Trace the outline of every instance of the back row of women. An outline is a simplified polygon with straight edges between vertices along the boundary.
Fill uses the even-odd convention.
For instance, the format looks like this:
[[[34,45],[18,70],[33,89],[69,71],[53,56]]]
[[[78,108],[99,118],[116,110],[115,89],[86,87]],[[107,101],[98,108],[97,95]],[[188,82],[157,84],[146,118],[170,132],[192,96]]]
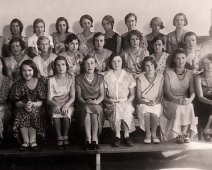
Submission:
[[[145,37],[139,31],[134,29],[137,19],[136,14],[130,13],[124,18],[129,31],[120,37],[117,33],[113,32],[114,18],[106,15],[101,22],[106,34],[100,32],[94,33],[90,31],[93,21],[92,17],[84,14],[80,19],[80,24],[84,31],[76,35],[68,32],[68,21],[62,17],[58,18],[56,25],[57,32],[52,35],[53,39],[49,36],[44,36],[45,24],[42,19],[36,19],[33,24],[35,34],[27,39],[21,35],[24,26],[18,19],[14,19],[11,24],[12,37],[5,40],[2,50],[2,73],[0,78],[1,86],[0,96],[1,100],[1,138],[3,130],[3,117],[9,114],[11,110],[11,105],[15,107],[12,111],[14,118],[13,129],[15,133],[20,130],[23,140],[20,150],[37,149],[36,134],[44,134],[45,122],[43,114],[50,113],[56,131],[58,148],[69,148],[68,134],[72,116],[77,107],[79,108],[79,112],[75,112],[81,118],[79,124],[84,127],[85,137],[84,149],[99,149],[98,136],[101,132],[102,125],[105,118],[109,121],[111,127],[115,133],[113,146],[118,147],[120,143],[120,131],[124,130],[125,145],[133,146],[129,134],[135,130],[134,117],[138,118],[140,128],[147,133],[143,143],[161,143],[156,134],[156,130],[159,124],[165,139],[176,138],[176,143],[189,143],[191,137],[197,133],[195,113],[199,118],[199,124],[204,130],[204,136],[207,141],[211,140],[210,131],[212,119],[211,115],[212,75],[212,54],[200,49],[197,45],[197,37],[194,32],[186,31],[182,28],[188,23],[185,14],[179,13],[174,18],[173,23],[177,29],[166,36],[159,32],[164,26],[160,18],[156,17],[151,20],[150,25],[153,31]],[[197,97],[195,101],[201,107],[193,108],[195,93]],[[201,52],[204,57],[200,58]]]

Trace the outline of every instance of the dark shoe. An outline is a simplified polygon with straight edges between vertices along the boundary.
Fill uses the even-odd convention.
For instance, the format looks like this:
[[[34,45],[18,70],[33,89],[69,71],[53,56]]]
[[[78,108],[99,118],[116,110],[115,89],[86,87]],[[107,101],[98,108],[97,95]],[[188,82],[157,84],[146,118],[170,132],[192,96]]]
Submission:
[[[190,139],[188,135],[186,133],[184,136],[183,134],[184,142],[185,143],[190,143]]]
[[[30,143],[31,150],[35,151],[39,150],[39,148],[36,142],[35,141]]]
[[[92,141],[91,146],[91,150],[98,150],[99,149],[99,145],[95,142],[97,141]]]
[[[116,137],[113,142],[112,145],[114,147],[119,147],[120,145],[120,138]]]
[[[65,149],[69,149],[70,147],[69,143],[68,136],[64,136],[63,139],[64,150]]]
[[[29,148],[29,143],[25,142],[20,146],[20,151],[27,151]]]
[[[83,147],[83,150],[87,150],[91,149],[91,143],[90,145],[89,141],[86,141]]]
[[[59,149],[63,149],[63,137],[61,136],[62,137],[58,137],[57,140],[57,148]]]
[[[178,135],[180,136],[177,136],[176,141],[177,144],[183,144],[184,143],[184,139],[182,135]]]
[[[129,147],[132,147],[133,145],[133,143],[129,137],[127,138],[125,138],[125,145]]]
[[[204,140],[207,142],[211,142],[211,138],[210,134],[204,134]]]

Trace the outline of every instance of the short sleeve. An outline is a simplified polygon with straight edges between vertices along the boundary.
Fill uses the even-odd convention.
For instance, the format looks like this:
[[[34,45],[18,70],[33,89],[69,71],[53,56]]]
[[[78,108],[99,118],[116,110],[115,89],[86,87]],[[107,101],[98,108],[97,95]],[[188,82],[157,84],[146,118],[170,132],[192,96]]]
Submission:
[[[103,83],[104,81],[104,76],[100,74],[96,74],[98,75],[98,83],[99,85]]]
[[[22,99],[23,96],[25,96],[25,93],[23,85],[22,86],[20,82],[16,82],[18,83],[13,84],[9,92],[8,97],[9,101],[11,102],[15,102]]]

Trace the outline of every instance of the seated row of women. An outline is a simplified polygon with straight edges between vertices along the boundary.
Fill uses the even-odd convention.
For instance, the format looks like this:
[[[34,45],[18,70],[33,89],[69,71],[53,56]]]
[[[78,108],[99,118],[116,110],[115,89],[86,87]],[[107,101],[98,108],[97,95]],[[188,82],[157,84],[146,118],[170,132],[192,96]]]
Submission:
[[[75,100],[80,111],[74,113],[80,115],[80,124],[84,128],[85,136],[85,140],[84,149],[93,149],[95,150],[99,148],[99,136],[101,132],[104,118],[107,118],[114,133],[113,147],[118,147],[120,144],[120,130],[124,131],[125,144],[128,146],[134,146],[129,134],[135,130],[134,113],[138,119],[140,128],[147,133],[143,143],[161,143],[156,134],[157,127],[160,126],[163,135],[165,139],[176,138],[176,143],[188,143],[193,136],[197,134],[197,122],[194,114],[199,117],[199,123],[204,129],[205,138],[209,141],[212,116],[210,112],[211,108],[212,80],[212,54],[208,54],[202,61],[202,65],[203,71],[194,77],[193,71],[186,69],[187,59],[187,55],[183,49],[176,49],[172,57],[170,68],[166,68],[165,74],[157,70],[157,63],[154,57],[148,56],[144,58],[140,66],[132,63],[133,66],[142,70],[144,72],[131,74],[129,64],[127,68],[126,58],[122,57],[118,54],[112,53],[108,59],[108,67],[111,69],[103,74],[98,69],[98,63],[94,55],[86,55],[83,60],[81,66],[81,74],[75,77],[73,74],[69,74],[69,64],[67,58],[62,55],[56,56],[53,65],[48,65],[47,70],[52,70],[54,74],[47,79],[43,77],[39,78],[40,68],[36,66],[36,56],[33,60],[26,60],[21,63],[20,70],[20,79],[15,82],[9,90],[10,78],[1,75],[1,115],[8,112],[10,103],[15,106],[13,113],[15,117],[13,131],[20,131],[23,139],[21,150],[26,150],[30,148],[35,150],[39,148],[36,141],[36,134],[43,132],[44,124],[41,118],[42,106],[45,106],[51,114],[57,137],[57,148],[69,148],[69,142],[68,133],[74,110],[73,104]],[[44,37],[40,47],[41,51],[48,51],[49,40]],[[194,101],[195,92],[197,96],[199,107],[194,109],[192,102]],[[8,92],[8,102],[5,101],[7,97],[6,92]],[[75,90],[76,92],[76,101],[75,98]]]

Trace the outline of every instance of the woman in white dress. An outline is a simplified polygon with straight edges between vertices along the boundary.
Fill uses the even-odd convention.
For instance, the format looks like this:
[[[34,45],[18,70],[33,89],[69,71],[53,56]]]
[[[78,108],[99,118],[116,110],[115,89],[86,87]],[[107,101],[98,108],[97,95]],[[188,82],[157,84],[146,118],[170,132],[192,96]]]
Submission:
[[[152,142],[155,143],[159,143],[160,141],[156,135],[157,128],[159,123],[159,119],[162,114],[162,108],[161,101],[163,93],[163,84],[164,80],[163,75],[162,73],[156,71],[157,67],[157,64],[153,57],[146,57],[143,62],[143,66],[142,67],[145,72],[141,73],[137,80],[137,101],[139,105],[138,106],[137,111],[139,120],[140,128],[146,132],[146,136],[144,140],[144,143],[148,144]]]

